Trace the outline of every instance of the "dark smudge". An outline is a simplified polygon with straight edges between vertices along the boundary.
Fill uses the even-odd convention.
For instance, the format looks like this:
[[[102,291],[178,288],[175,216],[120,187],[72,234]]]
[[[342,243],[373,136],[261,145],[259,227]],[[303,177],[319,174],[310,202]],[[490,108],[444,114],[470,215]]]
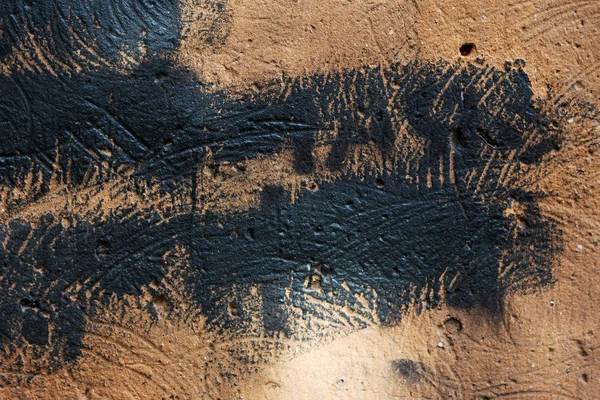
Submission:
[[[392,370],[396,372],[399,376],[405,379],[411,383],[416,383],[420,381],[425,373],[425,369],[422,363],[407,359],[400,359],[394,360],[391,364]]]

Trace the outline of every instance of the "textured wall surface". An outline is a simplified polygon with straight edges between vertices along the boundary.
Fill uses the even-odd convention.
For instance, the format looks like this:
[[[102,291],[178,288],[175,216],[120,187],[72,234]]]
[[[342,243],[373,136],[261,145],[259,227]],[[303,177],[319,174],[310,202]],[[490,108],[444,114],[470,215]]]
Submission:
[[[599,341],[600,241],[600,99],[600,5],[597,1],[275,0],[0,0],[0,398],[5,399],[389,399],[536,399],[593,399],[600,390]]]

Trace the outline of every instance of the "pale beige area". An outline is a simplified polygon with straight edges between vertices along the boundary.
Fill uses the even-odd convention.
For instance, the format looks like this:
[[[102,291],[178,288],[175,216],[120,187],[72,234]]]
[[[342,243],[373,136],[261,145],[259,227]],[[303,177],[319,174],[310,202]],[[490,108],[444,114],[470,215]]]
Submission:
[[[543,295],[512,298],[507,305],[505,319],[491,322],[484,313],[459,311],[443,307],[420,314],[409,311],[399,326],[385,328],[374,324],[371,328],[343,330],[323,328],[331,336],[306,342],[281,336],[272,338],[261,336],[259,328],[245,337],[215,335],[206,325],[201,314],[176,294],[177,288],[165,288],[169,294],[159,302],[146,295],[136,307],[136,299],[113,300],[104,313],[88,324],[81,358],[77,366],[64,368],[54,374],[37,376],[25,392],[16,384],[0,389],[0,398],[138,399],[174,397],[188,399],[289,399],[291,394],[296,399],[377,399],[400,398],[433,399],[460,398],[495,398],[532,399],[595,398],[600,380],[597,373],[599,358],[596,331],[589,328],[597,325],[595,315],[582,308],[573,308],[570,292],[580,293],[579,286],[597,273],[597,264],[580,273],[581,279],[568,279],[560,274],[558,286]],[[395,360],[412,360],[423,365],[416,377],[405,378],[392,367]],[[260,288],[254,288],[240,306],[257,313],[255,328],[260,326]],[[257,357],[255,364],[247,365],[237,357],[250,354]],[[460,329],[446,322],[452,317],[462,322]],[[152,316],[148,306],[158,312],[158,319]],[[124,310],[127,316],[123,318],[116,317]]]
[[[247,390],[247,398],[287,399],[291,392],[296,399],[314,399],[349,398],[353,399],[424,398],[503,398],[526,399],[595,398],[600,382],[597,372],[599,358],[597,350],[597,332],[588,328],[597,326],[596,317],[588,313],[572,309],[568,295],[558,295],[563,290],[576,291],[576,281],[540,296],[513,299],[507,306],[507,317],[499,323],[486,322],[486,316],[445,309],[431,311],[424,315],[408,315],[398,327],[366,329],[336,340],[330,344],[318,347],[289,361],[278,363],[262,372],[259,379]],[[424,364],[420,378],[408,379],[397,373],[391,362],[400,359],[408,359]],[[451,317],[458,318],[462,323],[462,330],[455,334],[443,324]]]

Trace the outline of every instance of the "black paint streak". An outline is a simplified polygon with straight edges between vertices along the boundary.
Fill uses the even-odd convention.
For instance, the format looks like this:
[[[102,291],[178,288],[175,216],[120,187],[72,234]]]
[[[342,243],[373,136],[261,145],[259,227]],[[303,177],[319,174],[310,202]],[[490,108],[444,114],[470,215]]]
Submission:
[[[172,49],[176,43],[177,12],[174,1],[159,4],[164,20],[135,20],[133,30],[115,31],[120,42],[135,41],[141,26],[158,27],[152,38],[157,54],[127,75],[104,69],[71,75],[68,80],[26,72],[0,77],[0,125],[3,137],[0,147],[0,172],[5,185],[18,186],[26,172],[42,173],[41,197],[47,191],[57,150],[62,171],[70,170],[70,186],[80,185],[88,171],[106,162],[114,172],[123,166],[136,167],[136,179],[162,183],[165,192],[177,191],[186,178],[194,176],[210,148],[216,171],[224,161],[237,163],[286,148],[294,150],[296,170],[303,175],[315,171],[313,153],[318,146],[330,146],[326,167],[341,174],[340,180],[320,185],[319,191],[304,191],[294,204],[283,187],[264,187],[260,207],[231,215],[170,215],[166,222],[153,212],[121,221],[96,223],[80,220],[66,228],[52,215],[44,215],[36,225],[17,219],[0,228],[0,343],[6,359],[27,343],[32,344],[40,354],[52,354],[52,368],[78,358],[86,318],[113,293],[138,295],[154,281],[161,283],[168,271],[162,256],[179,244],[185,247],[191,257],[186,286],[210,322],[236,327],[222,301],[235,284],[262,285],[263,321],[267,334],[289,330],[284,304],[284,287],[292,287],[293,304],[310,314],[304,299],[308,292],[303,284],[319,265],[321,290],[334,296],[322,300],[345,303],[362,292],[374,305],[382,323],[398,322],[405,307],[413,303],[428,309],[443,300],[455,308],[482,308],[498,317],[506,290],[530,290],[551,283],[551,264],[560,234],[550,222],[542,220],[537,205],[538,194],[519,189],[517,174],[506,184],[498,180],[513,151],[518,162],[534,165],[558,140],[536,106],[527,76],[521,68],[500,71],[493,68],[440,62],[338,73],[273,83],[261,95],[228,101],[227,93],[208,93],[190,72],[172,65],[159,51]],[[384,161],[393,161],[401,122],[407,121],[408,134],[422,141],[424,150],[418,170],[401,168],[360,178],[345,171],[350,150],[357,145],[372,145]],[[468,171],[487,174],[482,194],[464,179]],[[517,230],[517,218],[504,213],[511,202],[523,208],[527,223]],[[2,40],[2,49],[13,43],[20,27],[18,19]],[[115,37],[92,31],[97,41],[108,48]],[[48,19],[48,10],[38,5],[34,14],[21,12],[16,14]],[[437,178],[442,163],[446,182],[434,178],[427,188],[428,170]],[[456,183],[450,184],[449,159],[453,157]],[[422,302],[419,296],[426,287],[434,293]],[[94,3],[100,16],[111,7]],[[499,266],[512,267],[500,279]],[[447,292],[445,300],[439,295],[443,285]],[[343,290],[343,282],[350,287],[350,295]],[[79,1],[69,12],[78,13]],[[111,177],[99,175],[98,183]],[[52,11],[63,10],[60,2]],[[73,292],[75,282],[83,287]]]

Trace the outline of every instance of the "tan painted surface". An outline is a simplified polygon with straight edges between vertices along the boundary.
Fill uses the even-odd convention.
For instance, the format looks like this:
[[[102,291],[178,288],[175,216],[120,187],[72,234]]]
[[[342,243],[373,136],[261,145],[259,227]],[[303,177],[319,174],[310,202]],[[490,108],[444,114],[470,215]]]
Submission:
[[[146,308],[154,299],[149,295],[142,299],[113,300],[104,317],[87,323],[84,349],[78,365],[47,374],[40,372],[30,384],[0,386],[0,398],[125,399],[175,398],[182,399],[381,399],[396,398],[437,399],[455,398],[550,399],[593,399],[600,394],[600,312],[597,305],[600,298],[600,158],[585,146],[586,140],[592,140],[600,128],[574,120],[567,133],[578,140],[560,150],[560,156],[530,174],[529,181],[551,195],[543,201],[543,214],[558,222],[564,233],[564,249],[554,268],[555,285],[539,293],[513,296],[507,300],[504,320],[493,323],[484,313],[459,311],[444,306],[418,314],[410,310],[398,326],[383,327],[374,322],[369,328],[320,326],[319,331],[298,328],[309,341],[262,337],[258,321],[246,339],[207,330],[199,310],[194,309],[178,287],[178,277],[171,277],[164,301],[177,305],[174,311],[154,321]],[[596,1],[458,1],[232,0],[230,36],[220,48],[206,48],[197,43],[192,30],[177,55],[179,63],[193,68],[204,81],[237,90],[257,90],[265,80],[349,68],[415,60],[460,59],[459,47],[468,41],[477,45],[469,59],[484,57],[487,62],[500,66],[508,60],[524,59],[537,96],[547,98],[549,86],[553,92],[584,99],[598,105],[600,85],[600,3]],[[298,184],[285,153],[271,159],[249,161],[243,178],[234,170],[230,177],[211,178],[202,188],[229,199],[221,212],[245,210],[253,204],[252,190],[263,186],[266,178],[293,186]],[[49,211],[58,214],[67,204],[82,215],[94,215],[100,199],[109,197],[110,187],[92,188],[92,203],[64,188],[22,210],[23,216]],[[421,364],[414,379],[405,379],[389,365],[396,359],[409,359]],[[118,205],[102,204],[114,212],[127,201],[143,210],[164,202],[150,198],[124,198]],[[252,311],[260,307],[260,288],[253,288],[242,306]],[[281,166],[276,175],[264,176],[266,162]],[[175,262],[185,263],[185,249],[178,249]],[[184,200],[164,199],[182,208],[191,206]],[[247,355],[258,362],[249,366],[240,360]],[[127,174],[112,183],[127,186]],[[335,179],[321,175],[313,179]]]

